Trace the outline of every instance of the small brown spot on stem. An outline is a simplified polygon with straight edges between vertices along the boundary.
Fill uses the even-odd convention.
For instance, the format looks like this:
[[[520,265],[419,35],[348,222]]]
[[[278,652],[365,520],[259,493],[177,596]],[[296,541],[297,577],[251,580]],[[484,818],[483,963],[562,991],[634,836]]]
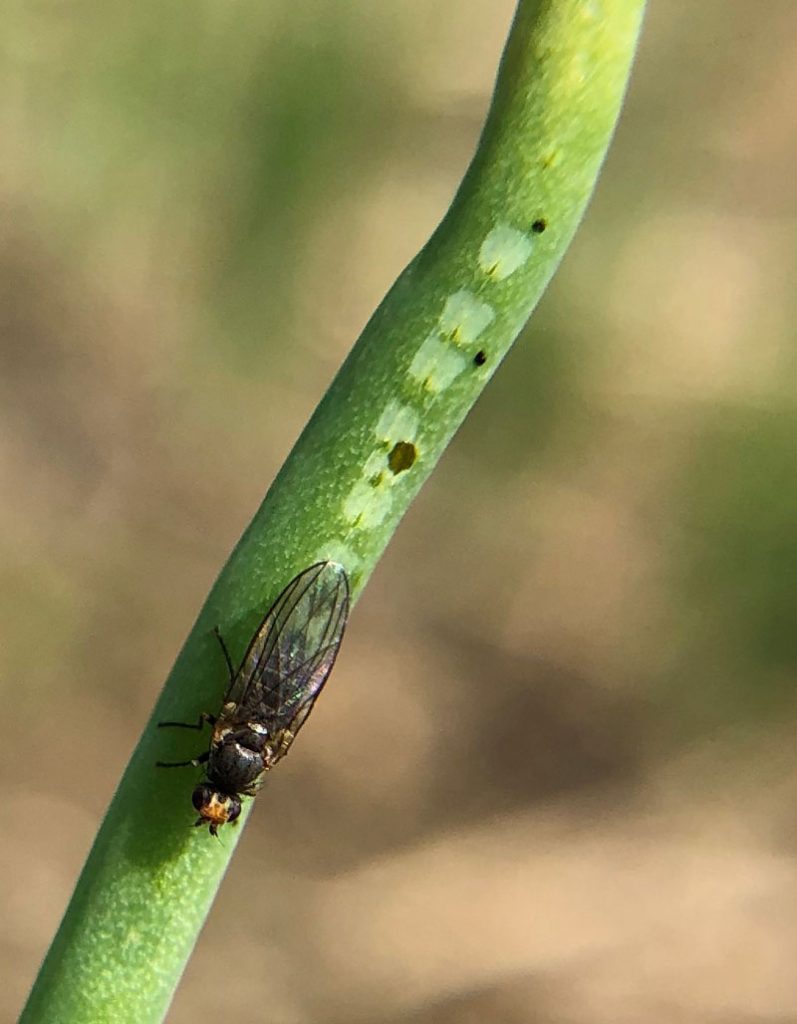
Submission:
[[[388,467],[394,474],[398,474],[403,471],[408,470],[414,463],[417,457],[417,451],[413,443],[405,441],[399,441],[394,446],[388,455]]]

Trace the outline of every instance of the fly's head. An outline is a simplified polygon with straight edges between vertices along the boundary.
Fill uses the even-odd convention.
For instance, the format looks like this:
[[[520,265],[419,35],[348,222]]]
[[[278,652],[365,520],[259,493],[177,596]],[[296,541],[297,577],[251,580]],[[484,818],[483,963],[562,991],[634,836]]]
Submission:
[[[197,827],[208,824],[210,833],[216,837],[219,825],[231,823],[237,819],[241,812],[241,802],[238,796],[229,794],[221,791],[206,782],[195,786],[192,797],[192,802],[200,816],[196,823]]]

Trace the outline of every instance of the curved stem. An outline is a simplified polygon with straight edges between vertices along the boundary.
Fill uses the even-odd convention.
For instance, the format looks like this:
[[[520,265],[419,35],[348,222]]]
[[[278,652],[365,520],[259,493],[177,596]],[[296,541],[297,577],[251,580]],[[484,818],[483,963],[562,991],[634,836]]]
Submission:
[[[332,558],[346,566],[356,598],[406,509],[526,321],[564,253],[590,197],[620,109],[640,27],[644,0],[520,0],[501,65],[491,109],[476,153],[448,213],[423,250],[403,272],[366,327],[217,580],[180,655],[116,793],[22,1017],[23,1022],[143,1024],[162,1020],[241,831],[227,828],[223,844],[191,828],[190,783],[178,771],[157,773],[155,761],[197,756],[197,747],[153,727],[158,720],[191,721],[202,711],[216,711],[227,673],[212,633],[217,625],[240,652],[267,606],[290,578],[317,560]]]

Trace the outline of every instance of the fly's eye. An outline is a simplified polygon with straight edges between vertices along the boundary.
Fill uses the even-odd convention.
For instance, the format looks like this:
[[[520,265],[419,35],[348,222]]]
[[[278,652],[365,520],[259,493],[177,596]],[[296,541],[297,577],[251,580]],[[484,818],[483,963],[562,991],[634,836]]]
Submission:
[[[228,803],[228,815],[227,819],[228,823],[235,821],[239,816],[241,812],[241,801],[236,797],[230,797]]]
[[[211,802],[214,791],[208,784],[200,784],[194,790],[192,796],[192,802],[195,809],[200,812]]]

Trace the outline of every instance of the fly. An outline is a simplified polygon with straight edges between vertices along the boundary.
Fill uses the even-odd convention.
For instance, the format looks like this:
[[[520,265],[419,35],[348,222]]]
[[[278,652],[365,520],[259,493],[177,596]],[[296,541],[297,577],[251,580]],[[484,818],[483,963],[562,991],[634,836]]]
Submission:
[[[349,587],[346,572],[338,562],[326,561],[314,564],[295,577],[283,590],[255,633],[237,672],[219,630],[215,630],[229,670],[229,684],[218,716],[202,713],[196,723],[160,722],[158,727],[176,727],[201,730],[206,723],[213,728],[209,749],[190,761],[158,762],[158,767],[206,766],[206,779],[193,790],[192,803],[200,816],[195,825],[209,825],[210,834],[217,835],[218,826],[235,821],[241,813],[241,796],[255,797],[268,771],[284,756],[307,717],[334,664],[341,643],[349,611]]]

